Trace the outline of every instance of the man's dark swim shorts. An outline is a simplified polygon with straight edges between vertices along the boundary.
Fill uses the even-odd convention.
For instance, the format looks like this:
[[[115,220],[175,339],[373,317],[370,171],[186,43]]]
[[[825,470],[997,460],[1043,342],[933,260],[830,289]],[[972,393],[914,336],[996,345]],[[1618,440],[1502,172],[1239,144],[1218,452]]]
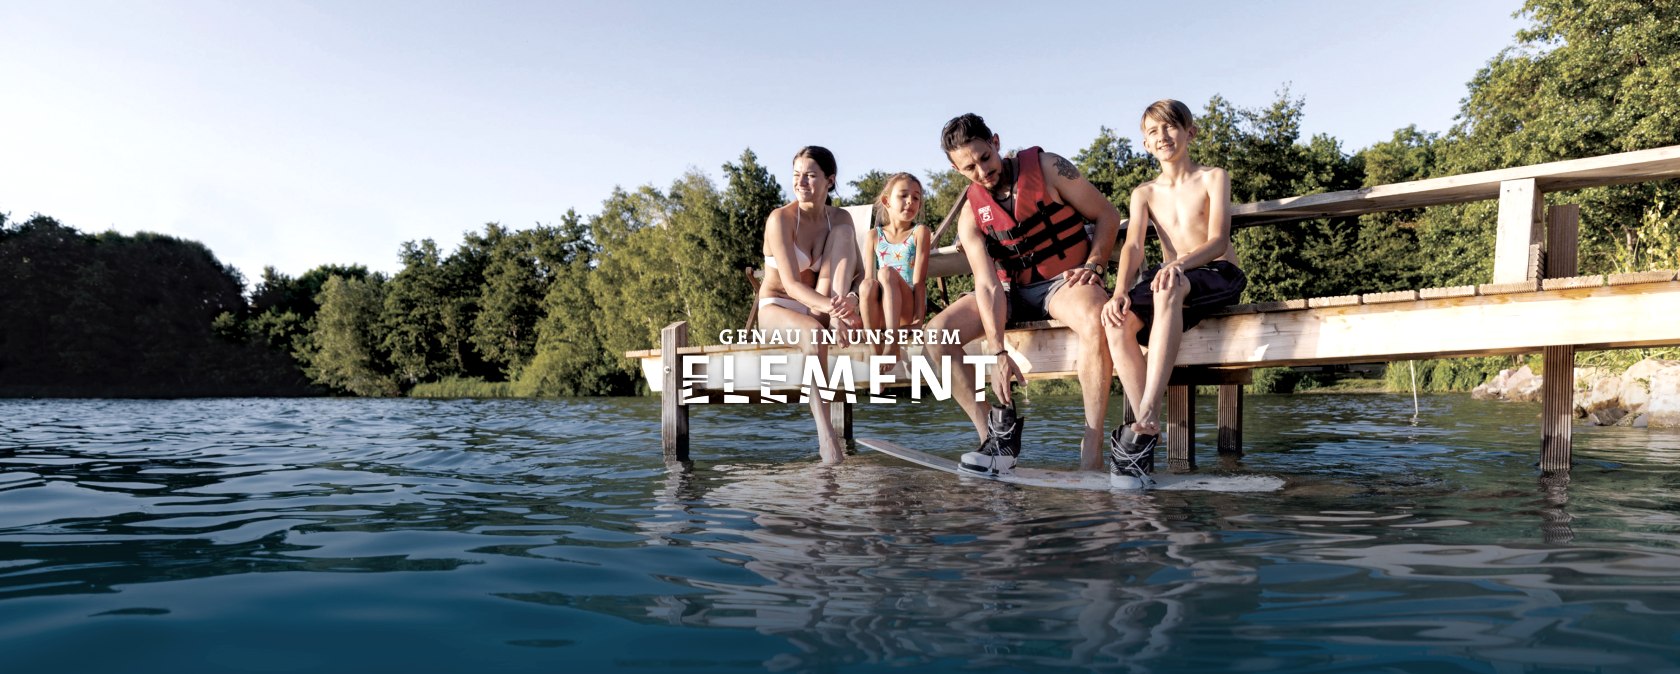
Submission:
[[[1064,273],[1037,283],[1023,284],[1011,284],[1007,294],[1007,322],[1012,323],[1049,320],[1050,316],[1047,309],[1050,298],[1067,283]]]
[[[1246,276],[1236,265],[1224,260],[1217,260],[1201,267],[1185,270],[1184,274],[1190,285],[1183,311],[1183,330],[1189,330],[1215,310],[1237,303],[1246,287]],[[1150,284],[1162,268],[1159,264],[1146,270],[1138,283],[1129,290],[1132,311],[1142,320],[1144,327],[1137,334],[1138,343],[1146,345],[1154,318],[1153,297]]]

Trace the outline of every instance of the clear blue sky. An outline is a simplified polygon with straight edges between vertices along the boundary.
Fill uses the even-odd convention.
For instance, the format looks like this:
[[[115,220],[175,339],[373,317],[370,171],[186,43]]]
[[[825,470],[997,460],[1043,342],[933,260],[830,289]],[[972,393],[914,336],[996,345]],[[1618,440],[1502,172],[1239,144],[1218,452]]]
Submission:
[[[945,168],[937,131],[955,113],[980,112],[1009,146],[1039,145],[1072,156],[1107,126],[1137,141],[1137,114],[1156,98],[1180,98],[1197,111],[1216,93],[1245,108],[1269,104],[1284,85],[1305,101],[1305,132],[1331,134],[1350,152],[1388,138],[1399,127],[1448,130],[1471,77],[1514,38],[1518,1],[1132,3],[1128,2],[697,2],[175,1],[0,0],[7,52],[0,60],[0,209],[20,219],[39,211],[85,231],[154,231],[200,241],[254,280],[267,264],[293,276],[324,263],[358,264],[393,273],[401,242],[431,237],[447,250],[488,221],[516,228],[557,221],[569,207],[593,215],[614,186],[667,185],[692,167],[713,176],[750,146],[780,177],[797,148],[816,143],[836,151],[843,182],[871,169],[923,172]]]

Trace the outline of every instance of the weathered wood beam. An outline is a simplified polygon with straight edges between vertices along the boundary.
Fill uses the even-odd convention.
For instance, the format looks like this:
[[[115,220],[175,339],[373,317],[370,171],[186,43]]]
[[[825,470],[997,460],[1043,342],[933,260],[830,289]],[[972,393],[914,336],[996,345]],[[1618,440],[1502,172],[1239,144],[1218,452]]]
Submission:
[[[1179,365],[1211,365],[1256,367],[1359,362],[1531,352],[1546,346],[1574,345],[1587,350],[1680,344],[1680,283],[1596,287],[1424,300],[1408,303],[1335,307],[1211,318],[1185,335],[1178,358]]]
[[[1572,461],[1572,426],[1574,418],[1574,361],[1575,347],[1571,345],[1546,346],[1542,351],[1543,380],[1542,385],[1542,421],[1541,468],[1543,472],[1556,473],[1569,471]],[[1547,278],[1573,278],[1578,270],[1579,207],[1575,205],[1556,205],[1549,208],[1546,229],[1548,251],[1544,273]]]
[[[1232,208],[1233,226],[1240,227],[1323,217],[1351,216],[1393,210],[1495,199],[1499,197],[1501,184],[1508,181],[1533,179],[1541,192],[1555,192],[1591,187],[1680,178],[1680,145],[1661,148],[1474,173],[1455,176],[1237,205]]]
[[[1166,440],[1169,470],[1176,473],[1190,471],[1196,468],[1194,449],[1196,387],[1188,385],[1169,385],[1167,392],[1167,425]]]
[[[688,408],[680,402],[681,373],[676,364],[681,361],[677,351],[688,344],[688,325],[686,321],[678,321],[667,326],[661,332],[662,368],[658,378],[649,375],[648,382],[661,381],[661,390],[668,393],[661,396],[661,442],[666,462],[684,462],[689,460],[689,427]]]
[[[1217,427],[1218,431],[1217,450],[1220,454],[1242,454],[1242,430],[1244,398],[1244,387],[1236,384],[1223,384],[1218,387],[1217,408]]]
[[[1538,277],[1540,270],[1534,267],[1537,249],[1544,241],[1544,210],[1543,193],[1533,178],[1506,181],[1501,184],[1492,283],[1498,284],[1519,282]]]

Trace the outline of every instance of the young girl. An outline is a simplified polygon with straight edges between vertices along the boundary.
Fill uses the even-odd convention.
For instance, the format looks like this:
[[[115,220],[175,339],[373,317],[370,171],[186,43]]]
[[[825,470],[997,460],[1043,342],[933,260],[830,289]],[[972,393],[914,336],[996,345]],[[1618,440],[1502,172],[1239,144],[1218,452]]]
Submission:
[[[837,181],[834,154],[820,146],[807,146],[795,154],[793,184],[794,202],[773,210],[767,219],[763,249],[766,274],[757,297],[760,328],[799,331],[797,342],[805,355],[827,363],[828,348],[814,336],[817,330],[834,329],[840,334],[858,326],[857,296],[847,290],[859,264],[852,221],[849,212],[828,203]],[[813,392],[808,401],[816,426],[820,455],[824,463],[841,463],[844,459],[843,441],[835,436],[827,402]]]
[[[913,223],[922,208],[923,188],[918,179],[910,173],[898,173],[888,178],[875,204],[887,224],[872,229],[867,235],[866,246],[873,269],[863,277],[861,309],[865,329],[894,331],[902,327],[919,327],[924,318],[926,295],[926,268],[931,245],[931,236],[927,227]],[[896,360],[902,361],[903,348],[895,343],[877,345],[876,352],[880,355],[891,353]]]

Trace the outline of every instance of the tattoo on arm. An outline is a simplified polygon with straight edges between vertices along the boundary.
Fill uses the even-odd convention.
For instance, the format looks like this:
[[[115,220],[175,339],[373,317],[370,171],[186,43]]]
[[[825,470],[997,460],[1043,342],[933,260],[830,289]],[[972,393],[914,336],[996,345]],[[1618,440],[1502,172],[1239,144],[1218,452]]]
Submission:
[[[1076,167],[1065,158],[1057,155],[1054,158],[1054,163],[1059,175],[1066,179],[1078,179],[1080,175]]]

